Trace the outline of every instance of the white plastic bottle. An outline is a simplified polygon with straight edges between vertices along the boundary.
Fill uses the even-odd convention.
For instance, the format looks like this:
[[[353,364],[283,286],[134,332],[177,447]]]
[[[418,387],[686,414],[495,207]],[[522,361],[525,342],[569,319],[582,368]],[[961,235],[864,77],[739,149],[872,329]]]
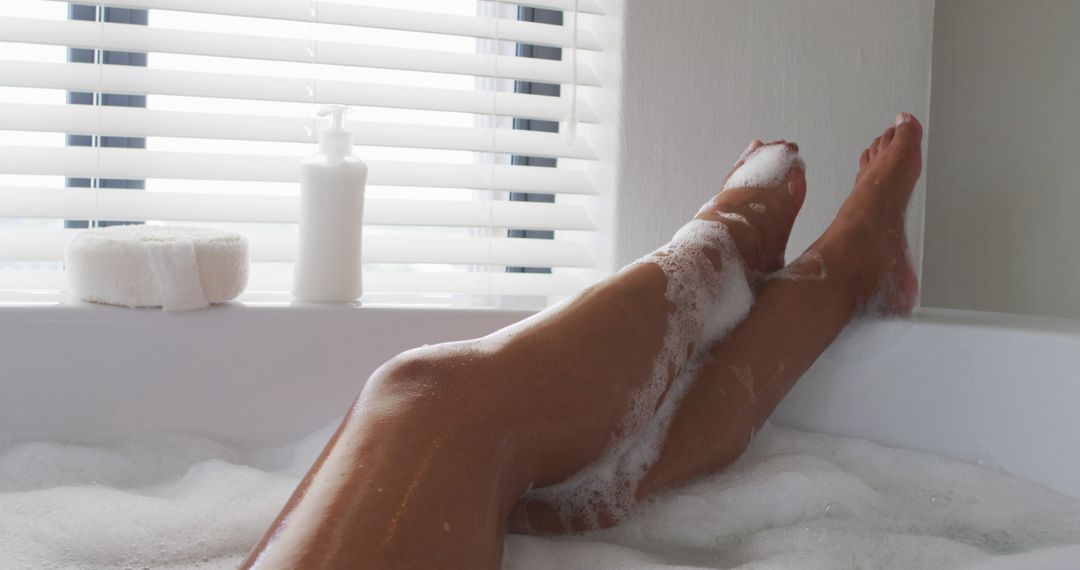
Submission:
[[[364,195],[368,166],[352,153],[352,133],[344,128],[344,115],[349,109],[344,106],[325,106],[317,114],[330,117],[330,126],[319,134],[319,152],[301,160],[299,244],[295,266],[293,296],[296,300],[308,302],[354,302],[362,295],[361,268],[361,235]]]

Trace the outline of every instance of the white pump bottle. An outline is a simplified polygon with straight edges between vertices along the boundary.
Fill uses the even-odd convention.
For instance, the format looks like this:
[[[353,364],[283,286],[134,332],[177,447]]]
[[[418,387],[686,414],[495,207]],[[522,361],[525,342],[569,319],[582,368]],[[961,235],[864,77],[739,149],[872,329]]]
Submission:
[[[299,244],[295,266],[293,296],[297,300],[307,302],[341,303],[357,301],[362,293],[361,270],[361,233],[367,165],[352,153],[352,133],[345,128],[344,117],[349,107],[334,105],[321,108],[317,114],[330,117],[330,127],[320,132],[318,152],[301,161],[300,194]]]

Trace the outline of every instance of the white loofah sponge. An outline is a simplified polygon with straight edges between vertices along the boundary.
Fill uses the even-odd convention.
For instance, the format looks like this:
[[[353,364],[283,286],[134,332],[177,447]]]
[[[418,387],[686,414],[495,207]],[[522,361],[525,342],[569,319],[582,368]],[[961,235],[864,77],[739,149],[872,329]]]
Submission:
[[[248,246],[245,237],[235,233],[201,228],[138,225],[112,227],[81,232],[68,241],[65,252],[65,269],[69,288],[75,297],[88,301],[133,307],[161,307],[169,311],[196,309],[233,299],[245,289],[248,275]]]

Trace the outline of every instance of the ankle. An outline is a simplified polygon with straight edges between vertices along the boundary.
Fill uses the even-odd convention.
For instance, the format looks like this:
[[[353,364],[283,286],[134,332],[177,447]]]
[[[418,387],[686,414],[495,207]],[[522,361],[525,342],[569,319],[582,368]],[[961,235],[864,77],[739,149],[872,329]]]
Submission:
[[[741,214],[729,213],[715,213],[700,218],[718,222],[726,227],[744,264],[748,279],[752,282],[756,282],[766,271],[766,259],[763,236],[760,230],[756,225]]]
[[[878,262],[874,246],[879,239],[874,230],[862,223],[836,221],[828,229],[809,249],[820,255],[830,277],[834,277],[842,288],[845,295],[854,306],[864,306],[874,294],[881,281],[882,275],[882,264]]]

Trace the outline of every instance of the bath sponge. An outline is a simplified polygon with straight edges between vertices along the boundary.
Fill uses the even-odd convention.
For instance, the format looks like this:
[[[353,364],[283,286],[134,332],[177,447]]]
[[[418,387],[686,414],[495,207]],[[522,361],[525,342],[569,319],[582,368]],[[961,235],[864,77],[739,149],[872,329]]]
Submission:
[[[201,228],[139,225],[126,225],[80,232],[68,241],[65,252],[65,269],[69,288],[75,297],[87,301],[132,307],[162,307],[168,311],[196,309],[235,298],[246,288],[248,269],[248,246],[245,237],[235,233]]]

